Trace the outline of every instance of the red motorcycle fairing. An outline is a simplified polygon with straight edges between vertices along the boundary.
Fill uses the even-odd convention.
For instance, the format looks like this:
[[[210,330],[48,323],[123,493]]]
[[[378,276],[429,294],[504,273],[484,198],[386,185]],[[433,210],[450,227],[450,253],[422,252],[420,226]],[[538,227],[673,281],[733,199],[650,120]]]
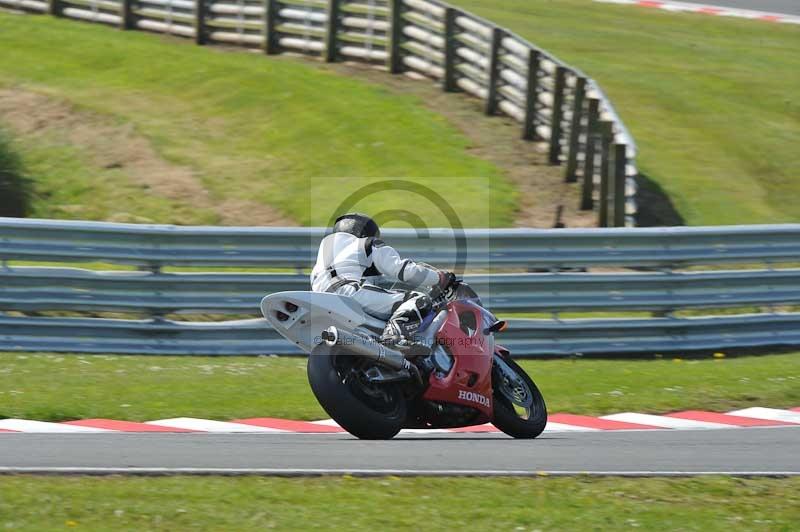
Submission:
[[[423,399],[436,402],[457,404],[476,409],[481,413],[473,424],[488,423],[493,417],[492,392],[492,368],[494,352],[494,338],[483,334],[483,322],[480,309],[474,305],[460,301],[448,304],[448,316],[436,335],[436,342],[448,349],[454,360],[453,367],[447,375],[441,378],[434,372],[429,378],[429,386],[423,395]]]

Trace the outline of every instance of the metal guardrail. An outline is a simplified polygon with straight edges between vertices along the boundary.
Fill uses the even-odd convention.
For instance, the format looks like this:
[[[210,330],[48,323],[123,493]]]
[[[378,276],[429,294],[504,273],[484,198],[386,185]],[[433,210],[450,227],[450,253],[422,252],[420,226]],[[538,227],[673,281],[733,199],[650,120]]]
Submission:
[[[293,52],[318,56],[330,62],[344,60],[386,64],[392,73],[414,72],[438,80],[446,92],[464,92],[483,100],[486,115],[505,114],[520,123],[522,138],[546,145],[550,164],[563,164],[567,182],[581,181],[581,209],[597,209],[599,227],[635,225],[637,184],[636,145],[629,131],[598,84],[584,73],[506,29],[480,17],[437,0],[0,0],[0,6],[111,25],[127,30],[138,29],[194,39],[199,44],[223,44],[262,48],[266,54]]]
[[[685,318],[681,319],[665,318],[568,320],[559,321],[547,320],[511,320],[508,331],[497,340],[517,354],[536,355],[567,356],[577,354],[606,354],[619,355],[641,353],[678,353],[687,351],[794,346],[800,345],[800,314],[764,314],[724,317]]]
[[[561,356],[606,354],[619,355],[643,353],[671,353],[689,350],[768,347],[800,345],[800,314],[769,314],[745,316],[679,319],[659,318],[640,319],[544,320],[511,320],[508,331],[500,335],[498,340],[518,357],[535,356]],[[0,338],[4,351],[21,351],[177,355],[302,355],[298,347],[286,341],[260,319],[206,323],[98,319],[92,318],[21,318],[0,316]]]
[[[384,230],[384,239],[409,256],[444,267],[453,267],[461,250],[465,253],[463,265],[468,269],[549,269],[609,266],[660,268],[709,264],[800,262],[800,224],[779,225],[677,228],[597,229],[558,229],[554,230],[512,229],[503,230],[469,229],[462,231],[439,229],[424,231],[390,229]],[[205,266],[279,268],[308,268],[314,261],[319,241],[326,231],[321,228],[244,228],[190,227],[18,219],[0,219],[0,261],[81,262],[103,262],[134,265],[154,269],[170,266]]]
[[[284,339],[262,319],[241,320],[218,322],[176,322],[165,320],[131,320],[84,318],[62,318],[6,317],[0,316],[0,340],[3,351],[22,351],[156,355],[249,355],[272,354],[302,354],[298,348]]]
[[[309,268],[323,230],[318,228],[229,228],[183,227],[0,218],[0,351],[40,351],[166,354],[298,354],[297,349],[280,338],[262,319],[203,323],[165,320],[161,317],[172,313],[256,314],[261,296],[272,291],[307,289],[308,276],[300,273],[163,271],[167,267],[256,267],[262,270],[284,267]],[[487,306],[499,312],[646,311],[662,314],[689,308],[791,307],[800,303],[800,225],[691,228],[563,230],[467,230],[463,236],[467,244],[468,280],[484,298]],[[800,313],[767,313],[724,317],[512,320],[512,328],[499,340],[523,356],[586,354],[616,354],[749,347],[800,345]],[[385,240],[407,254],[441,266],[457,254],[453,231],[433,230],[424,235],[410,230],[386,230]],[[46,311],[131,313],[149,315],[152,319],[128,320],[73,317],[16,316],[9,313],[38,313]],[[55,262],[72,265],[85,262],[118,263],[138,266],[140,271],[97,271],[72,267],[32,266],[19,261]],[[674,267],[733,263],[760,269],[675,271]],[[542,273],[479,273],[474,269],[508,270],[542,268]],[[600,272],[563,272],[564,268],[600,267]],[[646,268],[653,271],[609,271],[609,267]]]
[[[800,269],[781,270],[753,270],[686,273],[550,273],[467,275],[464,279],[480,294],[484,304],[496,312],[647,311],[666,313],[683,309],[789,305],[800,301]],[[15,267],[0,270],[0,309],[23,312],[56,310],[94,312],[129,312],[156,316],[173,313],[190,314],[228,314],[257,315],[261,298],[266,294],[281,291],[310,290],[308,274],[202,273],[98,272],[73,268]]]

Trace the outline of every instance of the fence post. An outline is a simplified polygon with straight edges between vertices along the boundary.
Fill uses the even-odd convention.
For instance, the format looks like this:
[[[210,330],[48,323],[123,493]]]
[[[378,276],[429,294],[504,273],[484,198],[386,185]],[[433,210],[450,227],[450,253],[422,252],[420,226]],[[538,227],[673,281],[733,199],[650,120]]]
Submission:
[[[48,0],[48,14],[57,17],[62,17],[63,15],[62,11],[63,7],[61,0]]]
[[[501,28],[495,27],[492,32],[492,36],[490,48],[488,75],[487,98],[485,109],[485,114],[492,115],[496,114],[498,101],[497,95],[498,81],[500,68],[499,61],[499,55],[503,37],[505,33]]]
[[[120,30],[129,30],[134,28],[133,11],[133,0],[122,0],[121,11],[120,13],[121,17]]]
[[[592,97],[589,102],[587,117],[586,140],[585,160],[584,161],[581,210],[592,210],[594,205],[593,197],[594,187],[594,176],[595,170],[594,163],[597,139],[597,132],[599,112],[599,100]]]
[[[551,117],[551,134],[549,154],[549,162],[554,165],[560,164],[562,128],[564,94],[566,78],[566,69],[561,66],[556,67],[555,80],[553,99],[553,107]]]
[[[202,45],[206,44],[206,40],[205,21],[207,8],[206,3],[207,0],[195,0],[195,18],[194,22],[195,36],[195,41],[197,45]]]
[[[613,221],[615,227],[624,227],[626,218],[626,178],[627,156],[627,146],[624,144],[614,144],[614,214]]]
[[[610,222],[609,217],[609,208],[611,177],[610,159],[611,151],[610,149],[612,133],[612,123],[607,121],[600,121],[601,149],[600,189],[598,223],[598,227],[608,227]]]
[[[568,157],[565,174],[565,178],[566,182],[572,183],[577,181],[578,154],[580,147],[581,126],[585,116],[583,112],[584,106],[586,79],[582,77],[577,77],[576,82],[574,96],[573,112],[570,129],[570,136],[568,148]]]
[[[455,8],[447,7],[445,13],[445,26],[444,30],[445,48],[444,80],[443,89],[447,92],[453,92],[457,91],[455,66],[456,62],[456,46],[455,33],[456,29],[455,20],[458,12]]]
[[[264,40],[263,49],[266,54],[271,55],[279,53],[279,49],[276,29],[275,29],[278,17],[279,5],[278,0],[266,0],[264,20]]]
[[[528,68],[526,96],[525,121],[523,125],[522,138],[525,140],[533,140],[536,136],[537,119],[536,112],[536,107],[538,99],[538,90],[540,55],[539,51],[530,48],[528,55]]]
[[[333,62],[337,60],[338,53],[337,48],[337,40],[340,23],[339,19],[340,7],[340,0],[328,0],[327,16],[328,16],[326,36],[326,41],[325,62]]]
[[[404,22],[403,17],[403,0],[392,0],[390,19],[390,43],[389,66],[390,73],[395,74],[403,72],[402,51],[403,26]]]

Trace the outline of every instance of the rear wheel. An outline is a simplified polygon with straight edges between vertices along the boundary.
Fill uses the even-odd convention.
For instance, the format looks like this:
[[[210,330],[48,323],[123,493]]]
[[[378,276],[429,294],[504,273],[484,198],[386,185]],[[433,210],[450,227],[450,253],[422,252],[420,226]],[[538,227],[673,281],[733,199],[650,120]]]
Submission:
[[[509,358],[505,358],[495,355],[492,372],[492,378],[494,405],[494,415],[493,424],[503,432],[515,438],[535,438],[541,434],[547,424],[547,412],[544,398],[533,381],[522,368]]]
[[[314,349],[308,359],[307,374],[312,391],[323,408],[337,423],[350,433],[361,439],[389,439],[396,435],[402,427],[406,418],[406,402],[400,387],[395,384],[374,384],[369,382],[364,375],[366,360],[348,353],[340,347],[321,344]]]

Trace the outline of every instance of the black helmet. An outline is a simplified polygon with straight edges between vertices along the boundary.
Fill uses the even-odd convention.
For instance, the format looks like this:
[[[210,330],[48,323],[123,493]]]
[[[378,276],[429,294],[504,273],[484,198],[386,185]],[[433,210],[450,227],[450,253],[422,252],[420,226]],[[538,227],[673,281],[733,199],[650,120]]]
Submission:
[[[377,224],[367,215],[360,213],[347,213],[337,218],[333,228],[333,232],[343,232],[351,234],[359,238],[371,237],[380,238],[380,230]]]

